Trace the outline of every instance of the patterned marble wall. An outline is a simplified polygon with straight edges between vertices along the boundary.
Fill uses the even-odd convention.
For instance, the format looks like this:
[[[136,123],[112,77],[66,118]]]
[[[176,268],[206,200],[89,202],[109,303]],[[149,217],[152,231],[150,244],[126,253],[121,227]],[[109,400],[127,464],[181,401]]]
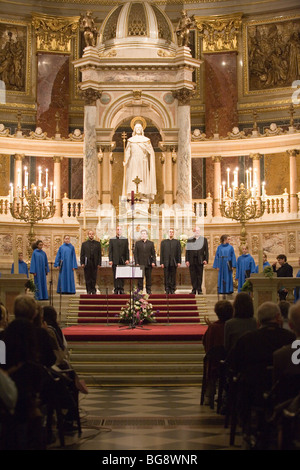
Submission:
[[[59,132],[62,137],[67,137],[69,132],[69,117],[68,113],[69,99],[69,56],[54,54],[48,54],[38,54],[37,89],[37,126],[41,127],[50,137],[54,136],[56,132],[56,125],[55,114],[58,112],[60,116],[59,127]]]

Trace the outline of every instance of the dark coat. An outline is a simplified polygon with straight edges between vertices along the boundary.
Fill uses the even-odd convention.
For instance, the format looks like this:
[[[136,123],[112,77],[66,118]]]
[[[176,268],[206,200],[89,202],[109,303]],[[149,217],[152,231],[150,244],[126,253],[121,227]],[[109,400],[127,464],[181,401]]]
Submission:
[[[101,243],[95,240],[88,240],[84,242],[83,242],[81,247],[80,260],[80,264],[86,266],[90,264],[94,266],[101,266],[102,257],[101,254]]]
[[[166,239],[161,242],[160,253],[160,263],[164,265],[166,267],[172,266],[176,266],[181,263],[181,248],[180,241],[175,239],[169,240],[171,239]]]
[[[203,264],[204,260],[208,263],[209,258],[207,238],[201,236],[197,239],[193,237],[189,239],[188,240],[186,246],[186,262],[189,262],[191,264]]]
[[[124,237],[114,237],[110,239],[109,244],[109,261],[110,261],[115,265],[124,265],[126,261],[129,261],[129,254],[128,239]]]
[[[138,240],[135,245],[134,254],[135,264],[142,266],[148,267],[152,265],[152,263],[156,264],[156,257],[154,244],[153,242],[149,240],[144,241],[142,240]]]

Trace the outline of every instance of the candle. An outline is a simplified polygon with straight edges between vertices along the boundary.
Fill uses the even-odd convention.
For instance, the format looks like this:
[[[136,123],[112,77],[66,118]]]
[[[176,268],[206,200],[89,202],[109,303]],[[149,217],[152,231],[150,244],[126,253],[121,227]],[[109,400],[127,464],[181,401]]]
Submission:
[[[236,185],[238,188],[239,184],[239,175],[238,177],[239,172],[239,168],[237,166],[236,171]]]
[[[17,186],[20,187],[21,187],[21,182],[20,169],[18,169],[17,172]]]
[[[42,186],[40,186],[40,202],[42,202]]]
[[[45,188],[48,189],[48,169],[46,169],[46,179]]]
[[[252,170],[250,167],[249,172],[249,188],[251,188],[252,184]]]
[[[53,192],[53,182],[50,182],[50,197],[52,200]]]
[[[230,169],[228,167],[226,171],[227,171],[227,189],[229,189],[230,185],[230,175],[229,177],[230,173]]]
[[[223,199],[225,199],[225,181],[222,182],[223,190]]]
[[[262,182],[262,199],[264,202],[265,198],[265,182]]]
[[[246,170],[246,188],[249,189],[249,170]]]
[[[221,203],[222,201],[222,187],[220,184],[219,197]]]
[[[232,192],[233,202],[235,199],[235,190],[234,183],[232,183]]]
[[[9,193],[10,199],[10,203],[13,203],[13,185],[14,184],[10,183],[10,189]]]
[[[41,179],[42,175],[42,171],[40,166],[39,169],[39,175],[38,186],[41,187],[42,185]]]
[[[234,181],[233,186],[236,187],[237,187],[237,171],[236,170],[233,172],[234,176]]]

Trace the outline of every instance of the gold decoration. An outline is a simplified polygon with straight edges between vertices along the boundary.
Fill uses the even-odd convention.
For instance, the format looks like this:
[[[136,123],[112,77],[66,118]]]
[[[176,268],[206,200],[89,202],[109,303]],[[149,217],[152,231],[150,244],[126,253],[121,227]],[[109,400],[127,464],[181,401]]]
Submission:
[[[44,15],[34,15],[33,17],[32,24],[35,30],[36,40],[36,47],[38,52],[48,52],[71,53],[71,40],[77,35],[79,17],[55,17]]]
[[[178,90],[173,91],[172,93],[175,99],[177,99],[179,105],[186,105],[190,104],[191,97],[192,98],[195,94],[195,90],[193,90],[189,89],[185,87]]]
[[[145,129],[147,125],[146,121],[143,117],[139,116],[138,116],[134,118],[133,118],[130,123],[130,127],[131,127],[133,131],[134,129],[134,127],[136,123],[141,123],[144,131],[144,129]]]
[[[203,53],[221,52],[232,51],[237,51],[238,47],[238,34],[240,30],[242,22],[242,13],[235,13],[237,14],[211,17],[205,17],[195,16],[195,24],[200,32],[203,40]]]

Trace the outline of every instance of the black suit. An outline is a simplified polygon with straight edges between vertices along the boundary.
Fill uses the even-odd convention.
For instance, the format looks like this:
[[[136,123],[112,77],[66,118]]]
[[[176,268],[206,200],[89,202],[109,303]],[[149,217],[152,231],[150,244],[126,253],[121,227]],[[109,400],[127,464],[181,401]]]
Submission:
[[[166,239],[161,242],[160,251],[160,263],[164,265],[164,272],[165,290],[167,294],[173,294],[176,289],[176,273],[177,265],[181,263],[181,248],[180,241],[175,239]]]
[[[124,293],[124,279],[116,278],[116,269],[118,265],[125,265],[126,261],[129,261],[129,254],[128,239],[124,237],[120,236],[121,237],[114,237],[110,239],[109,244],[109,260],[112,264],[114,284],[114,293],[116,294],[120,293]]]
[[[203,262],[205,261],[208,263],[209,256],[208,249],[208,243],[206,237],[200,236],[197,240],[195,237],[188,239],[186,247],[186,262],[189,262],[189,266],[192,288],[192,293],[202,293],[203,266]]]
[[[140,240],[135,243],[134,254],[135,264],[144,267],[144,274],[146,281],[146,291],[149,295],[151,292],[151,286],[152,282],[151,278],[152,274],[152,263],[156,264],[156,256],[155,252],[154,243],[149,240],[144,241]],[[138,289],[143,291],[143,278],[138,278]]]
[[[293,267],[286,262],[284,264],[277,269],[276,268],[276,264],[273,265],[273,271],[277,273],[277,277],[293,277]],[[279,289],[278,293],[279,295],[279,300],[286,300],[286,299],[288,292],[286,288],[285,290],[284,285]]]
[[[96,286],[98,266],[101,266],[101,243],[95,240],[88,240],[82,243],[80,257],[80,264],[84,266],[84,270],[86,285],[86,289],[88,294],[96,294]]]

